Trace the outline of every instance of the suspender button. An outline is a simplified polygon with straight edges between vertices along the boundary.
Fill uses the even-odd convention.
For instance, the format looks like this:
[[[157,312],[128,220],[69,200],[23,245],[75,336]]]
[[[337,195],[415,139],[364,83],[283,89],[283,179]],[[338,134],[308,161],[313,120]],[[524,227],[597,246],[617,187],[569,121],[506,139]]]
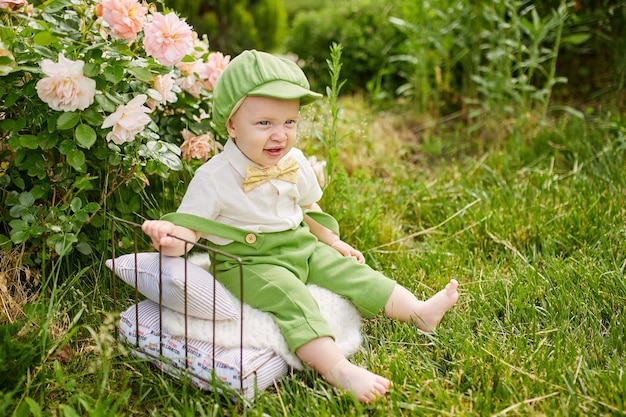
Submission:
[[[256,242],[257,238],[255,234],[251,233],[250,233],[245,236],[245,239],[248,244],[253,244]]]

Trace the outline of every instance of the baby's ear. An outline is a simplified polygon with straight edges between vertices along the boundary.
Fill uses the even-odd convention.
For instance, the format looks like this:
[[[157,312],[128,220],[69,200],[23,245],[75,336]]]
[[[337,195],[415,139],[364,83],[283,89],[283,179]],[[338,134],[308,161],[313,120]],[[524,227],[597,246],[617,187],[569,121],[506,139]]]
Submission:
[[[228,120],[226,124],[226,128],[229,135],[233,140],[236,139],[236,128],[235,130],[234,124],[231,117],[231,119]]]

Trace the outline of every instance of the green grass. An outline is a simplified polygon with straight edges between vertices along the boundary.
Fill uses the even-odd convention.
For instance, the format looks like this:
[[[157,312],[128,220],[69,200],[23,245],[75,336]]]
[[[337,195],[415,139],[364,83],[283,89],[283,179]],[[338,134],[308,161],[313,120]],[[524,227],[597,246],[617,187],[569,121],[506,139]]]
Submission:
[[[334,179],[332,199],[324,199],[323,206],[340,220],[346,239],[364,251],[368,262],[422,297],[429,297],[453,277],[461,282],[459,304],[447,314],[436,334],[427,335],[410,326],[379,318],[365,322],[363,347],[352,360],[393,380],[394,389],[375,404],[363,405],[334,389],[309,371],[284,378],[248,406],[202,391],[160,373],[150,365],[129,355],[124,347],[112,342],[110,278],[102,265],[106,252],[84,271],[53,270],[58,280],[54,293],[41,294],[43,313],[57,329],[45,343],[30,333],[15,338],[20,347],[37,342],[46,361],[34,363],[17,389],[0,395],[0,411],[8,414],[17,408],[16,415],[163,416],[433,415],[454,416],[624,415],[626,396],[624,340],[626,333],[626,121],[613,115],[598,116],[584,121],[563,119],[543,125],[521,117],[515,121],[491,121],[498,129],[470,132],[461,126],[441,126],[427,132],[413,128],[411,116],[371,111],[361,99],[342,99],[338,164],[341,169]],[[314,136],[324,133],[326,108],[313,106],[306,115],[315,121],[303,129],[301,147],[323,159],[323,151]],[[66,341],[71,358],[63,360],[57,355]]]

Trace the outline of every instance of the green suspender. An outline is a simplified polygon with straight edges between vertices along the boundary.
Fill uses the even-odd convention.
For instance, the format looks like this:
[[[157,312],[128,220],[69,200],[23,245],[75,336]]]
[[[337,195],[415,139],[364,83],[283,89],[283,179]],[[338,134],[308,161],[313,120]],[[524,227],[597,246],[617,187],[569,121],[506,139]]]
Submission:
[[[187,227],[187,228],[198,231],[204,234],[208,234],[250,245],[257,246],[262,240],[263,233],[255,233],[192,214],[174,212],[165,215],[160,219],[169,221],[179,226]],[[305,209],[304,214],[309,216],[315,221],[339,235],[339,226],[337,221],[329,214]]]
[[[221,237],[243,243],[247,243],[245,238],[250,232],[232,226],[199,216],[191,214],[174,212],[164,215],[160,220],[165,220],[175,224],[176,225],[185,227],[202,233]]]

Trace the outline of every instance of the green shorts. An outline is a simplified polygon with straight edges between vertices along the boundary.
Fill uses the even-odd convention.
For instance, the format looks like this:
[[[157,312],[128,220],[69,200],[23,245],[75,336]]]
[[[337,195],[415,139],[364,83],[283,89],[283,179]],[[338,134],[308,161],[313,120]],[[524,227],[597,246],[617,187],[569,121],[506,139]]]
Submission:
[[[383,309],[395,286],[395,282],[367,265],[358,263],[354,257],[346,257],[331,247],[319,241],[310,231],[305,222],[295,230],[271,233],[253,233],[228,226],[230,233],[220,233],[220,228],[212,228],[210,234],[230,238],[236,237],[232,232],[240,231],[236,241],[226,245],[218,245],[208,242],[209,246],[240,258],[243,265],[243,291],[241,290],[239,263],[231,258],[216,257],[216,279],[246,304],[270,314],[278,325],[292,352],[309,341],[324,336],[334,337],[320,312],[316,301],[307,289],[306,284],[314,284],[346,298],[353,303],[363,316],[367,318],[375,316]]]

